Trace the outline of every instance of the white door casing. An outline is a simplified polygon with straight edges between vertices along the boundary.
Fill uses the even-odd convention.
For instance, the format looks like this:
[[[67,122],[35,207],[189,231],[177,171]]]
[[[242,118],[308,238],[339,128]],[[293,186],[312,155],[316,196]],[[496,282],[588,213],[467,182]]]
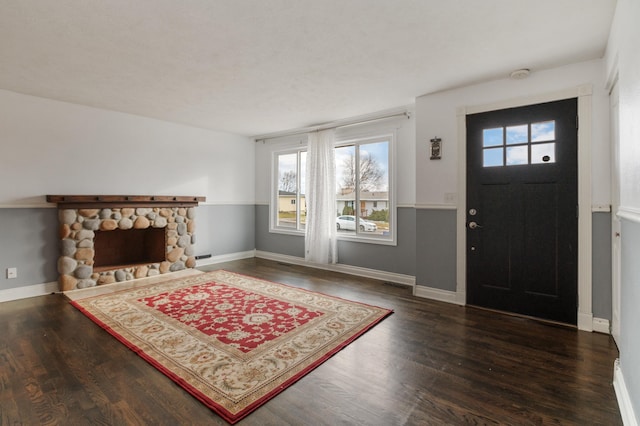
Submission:
[[[592,84],[587,84],[577,87],[555,92],[482,105],[462,106],[457,109],[458,153],[458,197],[457,215],[456,274],[457,279],[456,302],[465,305],[466,297],[466,168],[466,115],[496,110],[537,104],[571,98],[578,98],[578,116],[580,124],[578,130],[578,229],[578,306],[577,325],[580,330],[593,331],[592,286],[592,193],[591,149],[592,141]]]

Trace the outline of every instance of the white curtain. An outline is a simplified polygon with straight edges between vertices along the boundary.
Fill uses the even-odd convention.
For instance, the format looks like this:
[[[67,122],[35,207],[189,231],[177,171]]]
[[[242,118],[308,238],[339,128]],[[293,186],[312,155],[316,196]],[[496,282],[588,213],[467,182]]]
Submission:
[[[305,197],[307,209],[305,243],[305,259],[313,263],[337,263],[336,225],[336,187],[334,147],[334,130],[326,130],[318,132],[309,133],[306,169]]]

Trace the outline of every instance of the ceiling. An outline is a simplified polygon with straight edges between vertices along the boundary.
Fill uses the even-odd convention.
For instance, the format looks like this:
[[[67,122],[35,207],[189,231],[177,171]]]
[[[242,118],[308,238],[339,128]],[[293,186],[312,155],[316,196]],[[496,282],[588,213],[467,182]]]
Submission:
[[[0,89],[245,135],[258,135],[320,124],[412,104],[417,96],[477,82],[507,77],[513,69],[529,68],[533,71],[603,57],[616,0],[446,0],[0,0]]]

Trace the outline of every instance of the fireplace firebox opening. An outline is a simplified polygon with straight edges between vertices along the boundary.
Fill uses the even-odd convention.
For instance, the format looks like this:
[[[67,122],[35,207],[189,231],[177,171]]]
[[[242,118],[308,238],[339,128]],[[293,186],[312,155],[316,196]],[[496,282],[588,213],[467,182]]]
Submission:
[[[125,230],[119,229],[108,231],[96,231],[94,241],[95,254],[94,261],[94,272],[98,272],[141,264],[157,263],[165,260],[166,245],[165,240],[165,230],[159,228]]]

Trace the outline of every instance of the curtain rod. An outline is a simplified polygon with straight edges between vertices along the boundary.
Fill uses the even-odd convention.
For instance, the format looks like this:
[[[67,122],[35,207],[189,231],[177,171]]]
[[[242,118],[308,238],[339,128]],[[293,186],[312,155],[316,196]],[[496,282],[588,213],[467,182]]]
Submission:
[[[311,132],[331,129],[335,129],[349,126],[363,124],[400,116],[406,116],[409,120],[411,117],[411,111],[405,109],[404,111],[387,114],[388,115],[376,116],[368,119],[364,118],[350,120],[346,120],[342,122],[338,122],[338,121],[315,126],[277,133],[262,135],[255,137],[255,142],[263,142],[267,140],[298,135],[306,134]]]

